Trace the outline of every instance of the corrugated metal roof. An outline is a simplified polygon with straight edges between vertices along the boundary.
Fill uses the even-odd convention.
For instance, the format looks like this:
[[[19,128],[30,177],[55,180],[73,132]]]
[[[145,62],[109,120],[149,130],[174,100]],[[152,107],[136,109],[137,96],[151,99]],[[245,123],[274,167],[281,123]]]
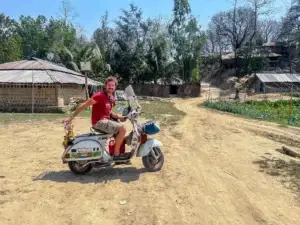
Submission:
[[[275,46],[276,44],[276,42],[267,42],[262,45],[264,46]]]
[[[176,77],[172,77],[174,78],[170,78],[172,79],[168,81],[167,79],[160,78],[157,80],[157,84],[162,85],[180,85],[184,84],[184,81],[181,79]],[[151,82],[144,82],[147,84],[152,84],[156,83],[153,81],[149,81]]]
[[[233,59],[235,58],[235,53],[233,52],[229,52],[231,53],[227,53],[221,56],[222,60]]]
[[[300,82],[300,75],[298,74],[283,74],[261,73],[257,73],[256,75],[262,82],[266,83],[270,83],[270,82],[274,83],[274,82],[278,83],[289,82]]]
[[[58,65],[54,64],[50,62],[35,58],[28,60],[23,60],[15,62],[0,64],[0,83],[49,83],[72,84],[85,84],[85,76],[82,74],[77,72]],[[98,82],[88,78],[88,85],[104,85],[100,82]]]
[[[0,64],[0,70],[50,70],[59,71],[71,74],[74,74],[79,76],[83,76],[82,74],[72,70],[68,69],[65,67],[57,65],[48,61],[43,60],[35,58],[33,58],[29,60],[23,60],[19,61]]]
[[[279,54],[271,52],[254,52],[253,54],[252,52],[252,57],[264,57],[262,56],[269,57],[279,57],[282,55],[280,54]],[[222,55],[222,60],[226,60],[235,59],[235,53],[233,52],[230,53]],[[242,55],[237,56],[240,58],[246,58]]]
[[[174,77],[169,81],[168,81],[164,79],[161,78],[157,80],[157,83],[161,85],[167,84],[170,85],[182,85],[184,83],[182,79],[175,77]]]
[[[63,73],[63,72],[44,70],[0,70],[0,83],[33,83],[31,82],[38,83],[47,83],[52,84],[56,83],[63,84],[85,84],[85,77],[69,74]],[[86,82],[90,85],[102,85],[102,83],[93,80],[88,78]]]

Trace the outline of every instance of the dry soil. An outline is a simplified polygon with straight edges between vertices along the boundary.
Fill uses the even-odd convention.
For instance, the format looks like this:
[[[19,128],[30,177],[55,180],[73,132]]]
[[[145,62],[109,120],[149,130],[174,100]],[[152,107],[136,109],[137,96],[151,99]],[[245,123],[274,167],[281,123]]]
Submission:
[[[300,202],[298,195],[300,188],[300,161],[280,153],[276,150],[284,145],[294,148],[298,146],[299,129],[282,127],[278,125],[249,120],[197,107],[203,98],[176,100],[176,107],[188,113],[175,128],[163,130],[157,137],[164,143],[165,165],[160,172],[148,173],[144,170],[140,158],[135,158],[130,166],[122,166],[111,169],[94,170],[85,176],[76,176],[69,172],[67,165],[61,163],[63,128],[59,121],[11,123],[0,127],[1,158],[0,171],[0,225],[26,225],[101,224],[173,225],[180,224],[235,225],[254,225],[258,224],[275,225],[300,225]],[[88,131],[90,120],[86,118],[77,118],[74,123],[76,134]]]

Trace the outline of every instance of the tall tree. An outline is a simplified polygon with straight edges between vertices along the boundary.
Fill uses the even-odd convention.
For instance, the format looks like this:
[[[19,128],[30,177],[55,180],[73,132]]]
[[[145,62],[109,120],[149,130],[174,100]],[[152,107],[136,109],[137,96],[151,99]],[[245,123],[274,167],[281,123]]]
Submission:
[[[252,58],[253,50],[256,49],[258,36],[259,36],[258,24],[259,18],[262,15],[267,15],[270,11],[271,10],[267,7],[275,0],[246,0],[253,11],[253,19],[254,21],[253,32],[250,38],[249,45],[248,56],[248,71],[251,71],[252,66],[253,68],[252,61],[253,62]]]
[[[108,12],[106,11],[104,15],[102,17],[100,23],[100,28],[97,28],[93,34],[93,39],[98,46],[105,61],[108,62],[110,57],[111,50],[113,46],[114,42],[114,30],[108,26],[109,21],[108,20]]]
[[[118,73],[125,82],[134,82],[143,81],[143,76],[147,70],[147,65],[145,61],[146,49],[146,40],[147,34],[149,30],[149,21],[143,19],[142,15],[142,11],[136,5],[130,4],[129,10],[122,9],[123,14],[115,21],[116,25],[116,31],[115,45],[112,51],[115,59],[111,62],[115,72]]]
[[[23,46],[23,54],[25,58],[32,57],[32,56],[39,57],[44,57],[47,51],[48,47],[47,35],[45,31],[46,24],[47,20],[45,16],[39,15],[36,19],[30,16],[24,16],[22,15],[19,20],[18,33],[22,40]]]
[[[148,69],[146,73],[145,79],[149,81],[153,81],[156,83],[159,78],[167,79],[172,76],[174,72],[171,68],[172,61],[170,60],[171,56],[171,40],[167,30],[167,24],[165,24],[159,19],[154,19],[150,21],[149,34],[147,38],[147,45],[146,62],[148,66]]]
[[[300,1],[298,0],[291,0],[291,5],[286,14],[283,18],[282,21],[282,27],[280,35],[281,40],[285,41],[287,46],[289,50],[289,62],[290,74],[294,71],[299,72],[300,70],[300,50],[299,46],[300,40],[300,19],[299,21],[300,15]]]
[[[253,32],[253,12],[250,8],[246,7],[239,7],[228,11],[220,12],[213,16],[211,22],[214,26],[218,28],[218,31],[221,37],[227,40],[231,44],[231,48],[234,52],[235,57],[236,73],[237,76],[238,72],[237,68],[239,53],[241,49],[250,39]]]
[[[263,42],[276,41],[279,37],[281,29],[281,23],[278,21],[271,19],[264,19],[259,21],[258,22],[258,33],[262,38]]]
[[[58,19],[62,21],[65,25],[70,24],[71,24],[74,19],[78,16],[78,14],[75,10],[75,9],[72,5],[71,1],[69,0],[61,0],[61,5],[59,9],[58,15]]]
[[[196,19],[191,15],[191,9],[188,0],[174,0],[173,15],[173,19],[169,27],[169,32],[172,38],[173,47],[175,51],[174,56],[175,61],[177,65],[177,70],[180,75],[180,78],[185,81],[188,82],[192,81],[193,77],[193,70],[198,70],[201,64],[201,60],[200,53],[204,44],[204,33],[202,33]],[[198,76],[197,80],[201,79]]]
[[[253,34],[251,35],[250,42],[249,41],[251,51],[253,46],[255,49],[256,43],[256,38],[258,31],[258,24],[259,18],[261,15],[265,15],[269,14],[270,10],[268,7],[269,6],[275,1],[273,0],[246,0],[253,11],[254,14],[253,15],[254,24],[253,29]]]
[[[208,24],[208,28],[206,32],[206,36],[205,53],[211,54],[215,55],[218,54],[221,60],[221,57],[222,53],[230,50],[231,42],[230,42],[228,37],[223,35],[222,29],[220,25],[221,24],[216,24],[212,21]]]
[[[19,60],[22,58],[22,47],[21,49],[22,44],[21,39],[17,33],[16,30],[17,26],[17,22],[11,19],[3,14],[0,14],[0,63],[8,62],[12,61]]]

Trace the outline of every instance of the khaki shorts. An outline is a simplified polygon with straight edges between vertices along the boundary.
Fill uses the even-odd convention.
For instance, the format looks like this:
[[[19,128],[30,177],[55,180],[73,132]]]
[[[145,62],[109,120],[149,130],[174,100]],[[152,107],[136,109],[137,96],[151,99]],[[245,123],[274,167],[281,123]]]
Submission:
[[[105,119],[98,121],[93,127],[93,128],[109,134],[118,134],[120,128],[124,126],[122,124],[111,120]]]

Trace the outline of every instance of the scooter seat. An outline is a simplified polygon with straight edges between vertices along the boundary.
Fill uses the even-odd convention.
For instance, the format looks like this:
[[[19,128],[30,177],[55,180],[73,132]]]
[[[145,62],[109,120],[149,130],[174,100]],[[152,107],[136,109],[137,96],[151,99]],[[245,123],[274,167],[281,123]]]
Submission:
[[[90,130],[96,133],[96,135],[111,136],[115,138],[116,136],[116,134],[110,134],[102,131],[94,128],[93,127],[89,128],[92,129]]]
[[[109,134],[98,129],[96,129],[92,127],[91,126],[91,130],[92,130],[98,134],[106,135]]]

